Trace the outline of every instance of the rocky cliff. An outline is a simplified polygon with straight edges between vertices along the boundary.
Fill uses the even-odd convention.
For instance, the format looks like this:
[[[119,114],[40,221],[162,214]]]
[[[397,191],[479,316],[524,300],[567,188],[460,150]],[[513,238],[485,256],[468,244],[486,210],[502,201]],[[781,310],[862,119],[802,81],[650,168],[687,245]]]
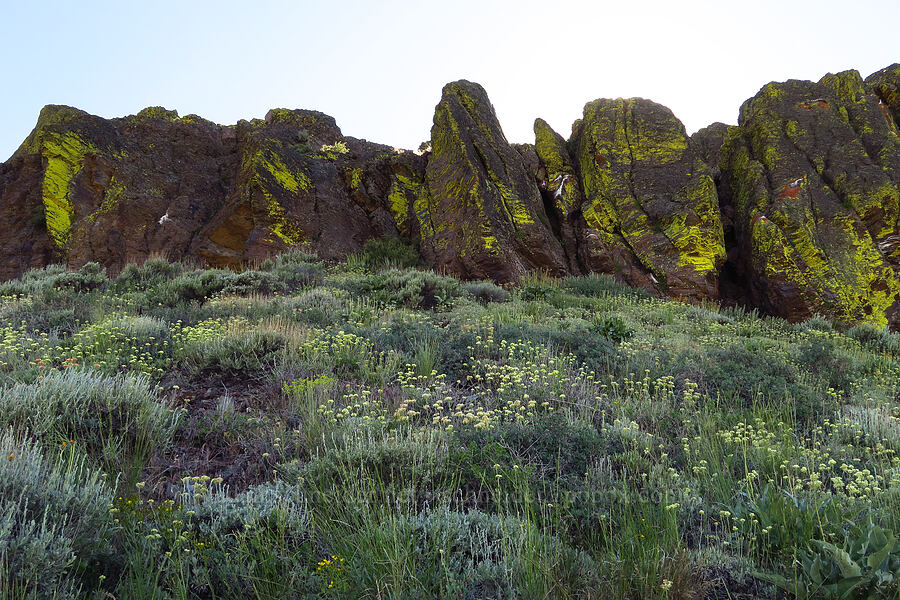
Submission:
[[[238,267],[300,245],[335,260],[357,251],[371,238],[398,236],[415,245],[428,265],[466,277],[511,281],[536,268],[556,275],[606,272],[659,295],[740,302],[796,321],[818,313],[846,322],[866,322],[900,328],[900,140],[896,124],[900,114],[900,65],[893,65],[864,79],[855,71],[827,75],[818,82],[796,81],[768,84],[741,107],[737,127],[715,124],[690,136],[669,109],[642,98],[588,101],[568,140],[537,118],[534,144],[509,144],[483,87],[463,80],[446,85],[435,110],[430,149],[419,154],[344,136],[332,117],[313,111],[274,109],[261,119],[225,126],[160,108],[148,108],[133,116],[106,120],[66,106],[45,106],[36,127],[9,161],[0,165],[0,278],[13,278],[29,268],[61,261],[73,266],[96,260],[114,271],[152,255],[195,259],[211,265]]]

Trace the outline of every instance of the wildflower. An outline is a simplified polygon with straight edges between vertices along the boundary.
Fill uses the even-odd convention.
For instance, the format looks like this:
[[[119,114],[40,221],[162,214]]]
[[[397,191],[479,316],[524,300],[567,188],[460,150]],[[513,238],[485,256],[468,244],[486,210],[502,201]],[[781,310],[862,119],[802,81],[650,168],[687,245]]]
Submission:
[[[671,589],[673,583],[671,580],[663,579],[660,585],[660,588],[667,591]]]

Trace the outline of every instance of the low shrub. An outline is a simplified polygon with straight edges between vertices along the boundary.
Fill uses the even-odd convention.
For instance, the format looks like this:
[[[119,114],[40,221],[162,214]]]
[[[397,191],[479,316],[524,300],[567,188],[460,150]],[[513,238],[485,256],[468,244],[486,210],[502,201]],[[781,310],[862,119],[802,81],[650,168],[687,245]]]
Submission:
[[[852,382],[856,380],[857,368],[853,358],[836,343],[834,339],[825,339],[801,344],[798,349],[798,365],[805,371],[811,374],[819,381],[836,390],[847,390]]]
[[[894,356],[900,356],[900,333],[890,331],[885,328],[880,328],[867,323],[855,326],[847,331],[847,335],[861,343],[863,346],[874,351],[893,355]]]
[[[129,370],[142,373],[153,378],[161,378],[172,359],[172,337],[168,325],[162,320],[144,316],[132,316],[112,315],[106,319],[87,326],[59,344],[59,353],[65,355],[68,361],[74,361],[93,366],[109,374]]]
[[[463,283],[462,289],[482,303],[497,302],[505,302],[509,300],[509,294],[506,290],[490,281],[475,281]]]
[[[125,565],[116,589],[119,597],[169,597],[165,590],[188,597],[210,597],[240,600],[247,598],[309,598],[324,586],[309,570],[315,555],[311,540],[306,502],[299,488],[276,482],[253,487],[233,497],[208,477],[185,477],[182,482],[181,506],[170,500],[158,507],[139,501],[135,503],[123,501],[119,519],[125,525],[118,537],[118,543]]]
[[[333,323],[340,317],[344,307],[344,302],[331,291],[323,288],[314,288],[304,292],[298,296],[289,304],[295,317],[299,320],[314,324],[326,325]]]
[[[143,264],[127,263],[113,283],[111,288],[114,292],[121,293],[132,291],[145,291],[153,288],[180,275],[183,271],[183,266],[179,263],[172,263],[162,257],[148,258]]]
[[[286,336],[282,333],[271,328],[250,325],[245,319],[235,318],[228,321],[214,319],[202,322],[196,326],[184,328],[175,338],[177,359],[190,370],[197,372],[207,367],[236,374],[256,373],[266,369],[271,369],[285,348]]]
[[[165,306],[174,306],[180,303],[193,302],[201,302],[221,291],[226,287],[233,272],[220,269],[213,269],[209,270],[200,270],[182,274],[175,278],[160,285],[156,298],[159,303]]]
[[[282,282],[288,291],[292,291],[308,287],[320,285],[325,277],[321,267],[317,264],[309,263],[286,263],[277,265],[274,271],[275,276]]]
[[[553,296],[559,293],[559,289],[555,286],[537,281],[532,281],[524,285],[519,288],[519,296],[522,301],[547,301]]]
[[[470,428],[461,428],[453,435],[456,449],[455,459],[461,472],[469,472],[476,465],[482,473],[487,473],[502,455],[508,456],[505,467],[511,467],[515,464],[531,467],[536,483],[563,484],[570,479],[582,479],[595,457],[608,454],[609,446],[607,439],[590,425],[569,423],[562,414],[541,414],[531,422],[523,424],[515,423],[502,423],[489,430]],[[504,449],[500,455],[487,448]]]
[[[229,275],[226,279],[225,284],[221,289],[221,293],[243,296],[247,296],[253,294],[269,295],[285,291],[287,288],[286,284],[274,273],[264,271],[249,270]]]
[[[56,599],[61,600],[80,598],[81,577],[96,575],[98,561],[107,555],[111,524],[108,510],[115,495],[99,473],[88,468],[74,448],[54,449],[43,455],[37,443],[7,431],[0,433],[0,529],[0,598]]]
[[[710,352],[702,359],[699,368],[688,373],[688,378],[699,383],[703,391],[713,397],[718,396],[725,400],[736,399],[746,407],[759,403],[763,406],[777,407],[791,412],[799,423],[819,422],[833,417],[837,408],[834,398],[823,393],[824,390],[813,388],[803,382],[798,367],[789,360],[763,348],[751,349],[743,345],[735,345]],[[686,361],[681,361],[684,369]]]
[[[105,269],[95,262],[89,262],[77,270],[71,271],[60,265],[50,265],[42,269],[33,269],[24,273],[20,279],[0,284],[0,296],[32,296],[47,305],[57,308],[70,306],[76,296],[107,288],[109,282]]]
[[[649,296],[644,290],[632,287],[607,274],[591,273],[584,276],[573,276],[563,279],[561,283],[562,289],[579,295],[591,297],[602,297],[608,295],[622,295],[644,297]]]
[[[61,371],[51,370],[34,383],[0,387],[0,428],[12,427],[14,431],[35,436],[48,451],[73,444],[93,458],[109,473],[124,472],[129,479],[134,480],[157,447],[168,443],[176,425],[177,416],[158,400],[149,380],[142,376],[123,375],[112,377],[90,370],[71,368]]]
[[[443,306],[449,303],[460,294],[460,284],[457,279],[439,275],[430,271],[388,269],[379,273],[362,277],[346,279],[340,284],[353,294],[367,297],[377,304],[388,306],[401,306],[409,308],[431,309]]]

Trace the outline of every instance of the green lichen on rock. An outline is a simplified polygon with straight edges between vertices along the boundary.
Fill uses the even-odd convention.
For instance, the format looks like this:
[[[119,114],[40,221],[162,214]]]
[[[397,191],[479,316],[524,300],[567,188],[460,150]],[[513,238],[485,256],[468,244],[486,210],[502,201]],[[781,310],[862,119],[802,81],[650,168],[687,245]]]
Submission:
[[[824,77],[820,83],[794,81],[768,85],[741,107],[739,127],[729,130],[722,151],[721,169],[729,184],[736,215],[735,229],[748,272],[752,273],[755,302],[767,309],[794,320],[820,313],[844,322],[869,322],[883,327],[900,304],[900,279],[890,257],[898,237],[898,189],[891,165],[894,143],[875,102],[863,94],[861,78],[854,70]]]
[[[111,176],[108,184],[104,192],[103,200],[100,206],[93,213],[88,216],[88,221],[92,223],[101,215],[113,210],[119,203],[125,191],[125,186],[118,181],[115,176]]]
[[[594,243],[585,259],[593,270],[609,268],[606,255],[623,256],[632,266],[619,264],[617,268],[630,268],[632,282],[666,280],[671,293],[683,295],[716,296],[717,276],[725,257],[724,237],[716,190],[710,171],[690,142],[681,123],[664,107],[643,99],[613,100],[600,99],[586,104],[582,121],[573,134],[572,144],[578,164],[586,202],[582,212]]]
[[[249,182],[261,191],[265,200],[265,211],[271,232],[284,243],[291,246],[301,244],[305,238],[302,227],[290,216],[279,201],[279,197],[286,195],[297,195],[310,192],[312,183],[308,175],[299,168],[289,168],[279,151],[279,144],[267,144],[253,152],[245,160],[244,168],[250,172]]]
[[[289,217],[284,209],[274,196],[269,192],[264,189],[263,193],[266,199],[266,212],[272,233],[276,235],[281,241],[290,246],[300,245],[305,239],[304,233],[301,227]]]
[[[42,196],[48,233],[58,248],[64,248],[68,240],[75,212],[71,197],[71,187],[73,180],[83,167],[83,160],[86,154],[97,152],[97,148],[72,131],[61,133],[49,133],[43,136],[40,150],[46,162],[42,185]]]
[[[360,189],[362,181],[363,172],[362,168],[358,167],[353,167],[350,172],[350,182],[351,190],[355,191]]]
[[[896,63],[873,74],[866,78],[865,82],[866,90],[870,93],[877,95],[886,108],[892,115],[895,124],[900,122],[900,65]]]
[[[309,191],[311,184],[309,177],[302,171],[289,169],[277,152],[271,149],[257,151],[250,160],[249,167],[255,171],[257,177],[261,177],[266,173],[282,188],[292,193],[296,193]],[[257,182],[264,183],[262,179],[257,178]]]
[[[388,205],[398,230],[403,237],[411,237],[414,232],[414,227],[418,227],[423,236],[432,237],[435,233],[431,222],[427,192],[427,187],[421,173],[410,170],[397,165],[392,171],[391,184],[387,196]]]
[[[420,228],[424,251],[433,255],[438,266],[452,266],[469,276],[509,280],[517,278],[529,267],[539,267],[558,272],[565,272],[565,260],[561,245],[549,230],[539,191],[531,174],[526,170],[522,155],[507,142],[485,91],[478,84],[460,80],[444,87],[441,102],[436,106],[426,175],[427,195],[420,195],[430,217],[430,226]]]
[[[341,141],[337,141],[331,144],[323,144],[320,148],[320,154],[316,155],[316,157],[331,160],[336,160],[340,157],[349,153],[349,149],[345,142]]]
[[[546,189],[552,196],[555,205],[560,216],[567,217],[581,206],[583,198],[578,181],[575,165],[568,153],[566,141],[557,133],[542,119],[537,118],[534,123],[535,143],[535,151],[546,173]]]
[[[822,85],[827,86],[833,95],[846,105],[852,104],[858,101],[861,96],[865,94],[864,82],[858,71],[854,70],[848,70],[835,74],[829,73],[822,77],[819,82]]]
[[[133,118],[134,122],[144,122],[154,120],[159,120],[169,122],[176,122],[180,120],[178,113],[176,110],[167,109],[161,106],[154,106],[145,108],[138,112]]]
[[[14,154],[13,157],[19,156],[23,154],[35,154],[40,152],[44,136],[53,135],[58,131],[65,130],[69,124],[90,116],[85,112],[72,107],[61,105],[46,105],[40,112],[36,126]]]

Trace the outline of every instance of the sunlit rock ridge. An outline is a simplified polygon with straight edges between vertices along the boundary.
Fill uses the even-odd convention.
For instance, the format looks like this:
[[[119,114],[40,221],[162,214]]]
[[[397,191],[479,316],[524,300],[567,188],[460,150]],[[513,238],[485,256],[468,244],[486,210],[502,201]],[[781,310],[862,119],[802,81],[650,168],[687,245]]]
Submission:
[[[483,87],[465,80],[447,84],[436,107],[430,143],[416,153],[343,135],[332,117],[310,110],[273,109],[263,118],[227,126],[157,107],[124,118],[104,119],[67,106],[46,106],[35,128],[11,158],[0,166],[0,279],[57,261],[74,267],[95,260],[113,271],[155,255],[239,268],[294,247],[303,247],[327,259],[342,259],[373,238],[400,237],[417,247],[426,265],[461,277],[510,282],[535,269],[558,275],[604,272],[661,296],[736,302],[796,321],[820,314],[844,323],[867,322],[900,330],[900,65],[895,64],[864,79],[854,70],[827,75],[817,82],[795,81],[768,84],[741,106],[737,127],[716,123],[690,136],[670,109],[643,98],[590,100],[567,140],[540,118],[534,121],[535,144],[509,144]]]

